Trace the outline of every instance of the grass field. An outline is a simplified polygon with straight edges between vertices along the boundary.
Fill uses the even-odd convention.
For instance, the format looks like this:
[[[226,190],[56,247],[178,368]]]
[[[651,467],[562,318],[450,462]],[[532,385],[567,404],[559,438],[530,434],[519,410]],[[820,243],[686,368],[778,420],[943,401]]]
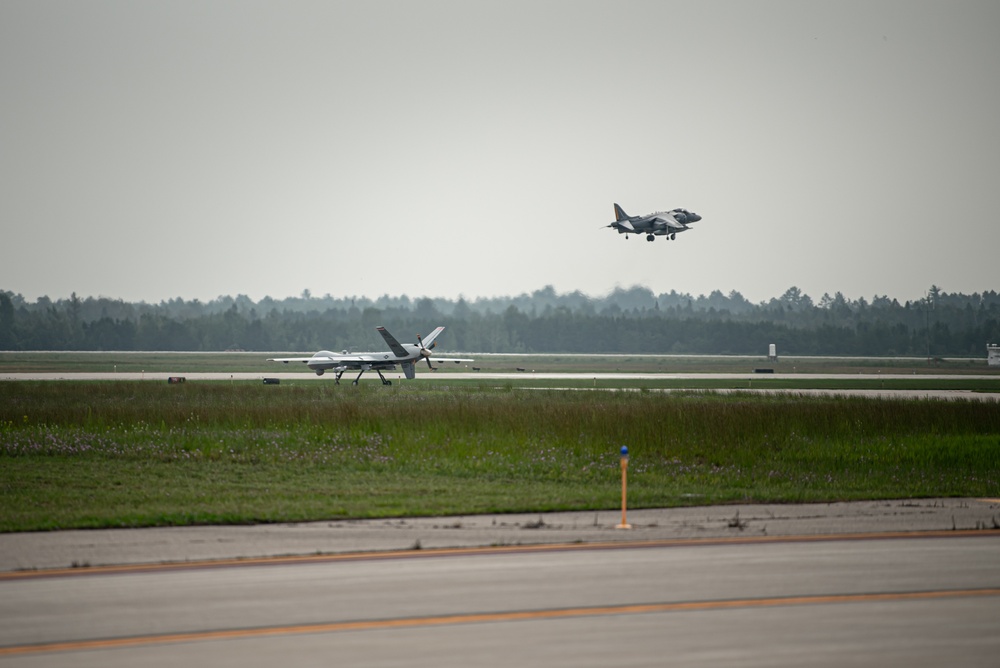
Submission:
[[[734,395],[693,392],[574,392],[413,383],[388,389],[376,383],[339,387],[320,382],[264,386],[257,383],[45,382],[0,382],[0,531],[91,527],[270,522],[341,518],[608,509],[620,504],[619,447],[630,447],[629,507],[657,507],[736,502],[788,502],[943,496],[996,496],[1000,490],[1000,411],[994,402]]]

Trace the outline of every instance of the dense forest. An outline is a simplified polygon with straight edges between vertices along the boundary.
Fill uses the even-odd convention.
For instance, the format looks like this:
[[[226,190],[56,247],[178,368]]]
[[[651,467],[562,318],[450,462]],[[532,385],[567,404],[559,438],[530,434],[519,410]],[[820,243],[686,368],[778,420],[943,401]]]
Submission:
[[[736,292],[693,296],[675,291],[658,295],[643,287],[620,289],[598,299],[577,292],[558,295],[550,286],[529,294],[509,297],[450,300],[384,296],[380,298],[314,296],[305,290],[300,297],[254,301],[243,295],[208,301],[173,299],[156,304],[77,296],[54,301],[44,296],[31,304],[19,294],[0,290],[0,350],[168,350],[207,351],[238,350],[311,352],[320,349],[380,350],[385,346],[373,328],[383,324],[405,342],[442,324],[449,329],[440,340],[441,350],[489,353],[599,353],[764,354],[772,342],[786,355],[947,356],[985,357],[986,343],[1000,341],[1000,296],[995,290],[971,295],[949,294],[933,285],[924,299],[902,303],[885,296],[848,300],[840,293],[815,300],[793,286],[781,296],[755,305]]]

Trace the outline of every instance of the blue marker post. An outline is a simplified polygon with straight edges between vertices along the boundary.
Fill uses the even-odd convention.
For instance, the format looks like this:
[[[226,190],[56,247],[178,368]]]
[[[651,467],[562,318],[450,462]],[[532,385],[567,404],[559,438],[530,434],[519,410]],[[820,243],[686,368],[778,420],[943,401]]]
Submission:
[[[627,479],[628,457],[628,447],[623,445],[620,450],[621,458],[622,490],[622,514],[621,523],[614,528],[619,529],[631,529],[632,527],[626,520],[627,496]]]

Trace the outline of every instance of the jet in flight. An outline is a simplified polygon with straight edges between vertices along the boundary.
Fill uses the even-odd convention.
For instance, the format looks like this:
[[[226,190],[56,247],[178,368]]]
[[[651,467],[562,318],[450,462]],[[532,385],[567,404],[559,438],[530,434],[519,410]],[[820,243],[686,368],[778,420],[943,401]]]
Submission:
[[[616,221],[606,226],[614,228],[621,234],[633,234],[641,234],[645,232],[647,241],[653,242],[656,236],[665,236],[672,240],[675,238],[676,233],[689,229],[690,224],[701,220],[701,216],[685,209],[675,209],[663,212],[656,212],[643,216],[629,216],[616,202],[614,206]]]
[[[400,344],[388,330],[380,326],[375,328],[386,342],[391,352],[371,352],[350,354],[345,350],[340,355],[323,349],[310,357],[292,358],[269,358],[267,361],[304,363],[320,377],[328,370],[336,372],[336,385],[346,370],[360,370],[353,382],[355,386],[365,371],[376,370],[384,385],[391,385],[391,381],[385,378],[381,372],[394,370],[397,364],[401,366],[407,379],[413,379],[415,375],[415,362],[423,359],[432,370],[437,370],[431,363],[431,350],[436,346],[435,339],[446,327],[437,327],[424,339],[417,335],[418,343]],[[472,362],[472,359],[449,358],[437,358],[441,362]]]

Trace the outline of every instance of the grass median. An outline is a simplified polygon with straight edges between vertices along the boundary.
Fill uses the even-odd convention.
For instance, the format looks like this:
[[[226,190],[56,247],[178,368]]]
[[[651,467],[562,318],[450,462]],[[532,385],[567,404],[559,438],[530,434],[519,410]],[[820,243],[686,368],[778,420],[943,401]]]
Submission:
[[[1000,481],[1000,412],[993,402],[717,394],[709,392],[577,392],[479,387],[443,388],[432,384],[403,386],[310,384],[265,386],[256,383],[0,382],[0,532],[67,528],[268,522],[457,514],[612,509],[620,503],[619,447],[630,447],[629,506],[635,508],[741,502],[792,502],[911,497],[996,495]]]

